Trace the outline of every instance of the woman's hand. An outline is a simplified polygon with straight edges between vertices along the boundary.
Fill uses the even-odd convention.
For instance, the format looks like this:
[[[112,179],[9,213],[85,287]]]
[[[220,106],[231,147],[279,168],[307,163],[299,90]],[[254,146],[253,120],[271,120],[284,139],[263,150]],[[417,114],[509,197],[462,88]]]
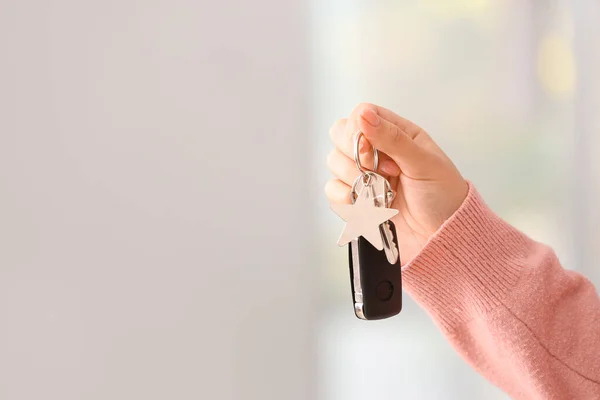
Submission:
[[[328,155],[328,166],[337,179],[333,179],[326,184],[325,191],[330,203],[349,203],[351,186],[360,173],[355,164],[353,152],[354,135],[361,130],[368,141],[361,140],[360,155],[362,165],[373,167],[373,152],[370,144],[379,150],[379,168],[377,172],[387,178],[396,192],[396,196],[391,206],[399,210],[399,214],[392,219],[397,230],[402,266],[419,253],[431,235],[459,208],[468,193],[468,185],[452,162],[422,128],[384,108],[369,104],[362,104],[353,110],[349,118],[337,121],[330,130],[330,136],[336,148]]]

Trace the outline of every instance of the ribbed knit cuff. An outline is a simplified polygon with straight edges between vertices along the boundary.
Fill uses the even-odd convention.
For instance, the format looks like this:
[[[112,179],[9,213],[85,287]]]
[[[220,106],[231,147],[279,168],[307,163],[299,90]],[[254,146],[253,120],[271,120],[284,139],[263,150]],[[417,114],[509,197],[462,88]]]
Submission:
[[[467,197],[461,206],[429,240],[423,250],[409,263],[403,269],[403,285],[406,291],[432,316],[437,324],[446,332],[450,332],[459,324],[486,313],[499,304],[520,278],[528,251],[534,242],[523,234],[502,220],[489,209],[472,184],[468,181],[469,189]]]

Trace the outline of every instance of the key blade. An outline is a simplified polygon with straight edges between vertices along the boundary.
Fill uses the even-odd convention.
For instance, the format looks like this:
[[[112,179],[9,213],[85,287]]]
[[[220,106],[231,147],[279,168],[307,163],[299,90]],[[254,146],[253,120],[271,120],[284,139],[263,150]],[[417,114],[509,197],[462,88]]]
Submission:
[[[387,259],[390,264],[395,264],[398,259],[399,253],[397,248],[394,242],[393,235],[390,229],[389,225],[386,221],[379,226],[379,230],[382,238],[383,248]],[[386,207],[385,201],[387,194],[385,190],[385,185],[381,185],[379,194],[376,190],[376,181],[371,183],[369,193],[373,202],[376,207]]]
[[[395,264],[397,261],[399,256],[399,252],[396,245],[394,241],[393,234],[387,221],[379,226],[384,245],[384,249],[387,259],[390,264]]]

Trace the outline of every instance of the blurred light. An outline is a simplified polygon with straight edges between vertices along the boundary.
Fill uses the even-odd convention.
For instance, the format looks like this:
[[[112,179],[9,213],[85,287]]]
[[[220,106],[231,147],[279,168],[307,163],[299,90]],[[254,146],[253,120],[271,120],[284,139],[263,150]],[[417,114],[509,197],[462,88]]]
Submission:
[[[358,9],[335,18],[329,28],[331,32],[332,47],[335,52],[338,69],[337,74],[342,77],[360,81],[364,81],[366,77],[388,76],[412,68],[418,68],[430,59],[435,32],[423,23],[424,18],[415,10],[405,5],[395,5],[383,7],[373,6],[366,9]]]
[[[457,0],[453,1],[443,0],[421,0],[421,5],[430,12],[434,12],[450,18],[465,17],[473,16],[473,14],[479,11],[483,11],[491,5],[489,0]]]
[[[569,41],[563,36],[555,34],[551,34],[542,39],[539,49],[538,56],[538,76],[542,87],[549,93],[560,98],[568,97],[574,90],[576,82],[576,75],[575,62],[572,49]]]
[[[467,8],[478,9],[486,8],[490,4],[489,0],[463,0],[462,3],[463,3],[463,7]]]

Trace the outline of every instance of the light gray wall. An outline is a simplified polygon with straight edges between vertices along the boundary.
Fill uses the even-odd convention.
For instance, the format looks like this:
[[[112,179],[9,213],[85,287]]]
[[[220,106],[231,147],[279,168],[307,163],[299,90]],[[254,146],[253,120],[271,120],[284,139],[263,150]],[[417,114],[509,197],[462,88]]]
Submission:
[[[310,399],[315,397],[311,262],[307,248],[309,227],[307,192],[308,104],[305,5],[288,0],[229,1],[165,0],[42,1],[4,0],[0,2],[0,398],[4,400],[157,399]]]

